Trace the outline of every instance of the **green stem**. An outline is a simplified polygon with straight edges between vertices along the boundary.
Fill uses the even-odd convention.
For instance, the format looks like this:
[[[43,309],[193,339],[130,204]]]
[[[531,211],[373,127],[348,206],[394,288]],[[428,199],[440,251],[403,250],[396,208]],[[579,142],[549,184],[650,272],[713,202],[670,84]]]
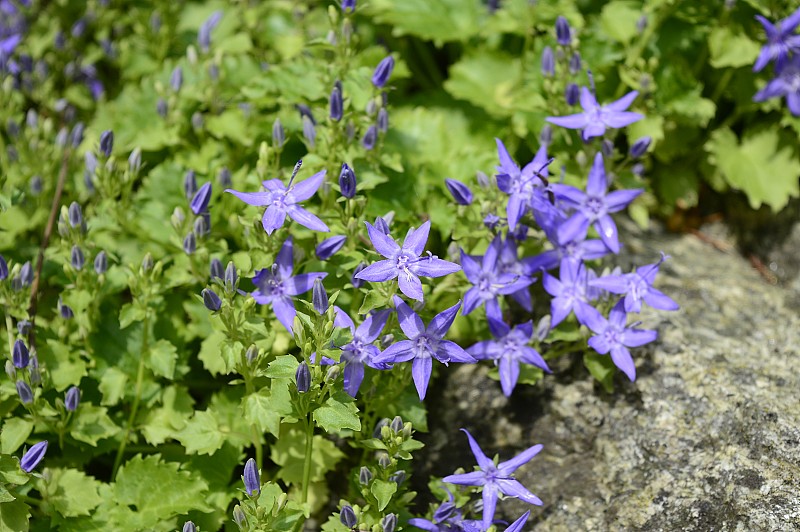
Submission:
[[[302,503],[305,504],[308,500],[308,495],[311,473],[311,469],[313,445],[313,425],[312,414],[309,412],[306,422],[306,434],[305,457],[303,472]]]
[[[255,450],[257,467],[261,471],[263,464],[263,451],[258,430],[255,424],[251,424],[251,438]],[[255,392],[251,377],[248,370],[248,375],[245,375],[246,393],[249,395]],[[243,363],[247,363],[244,360]]]
[[[135,396],[131,411],[126,427],[124,435],[117,452],[112,472],[112,480],[115,479],[116,475],[121,464],[122,459],[137,414],[140,401],[144,377],[145,359],[148,352],[148,331],[149,327],[147,314],[143,322],[143,331],[142,346],[135,388]]]

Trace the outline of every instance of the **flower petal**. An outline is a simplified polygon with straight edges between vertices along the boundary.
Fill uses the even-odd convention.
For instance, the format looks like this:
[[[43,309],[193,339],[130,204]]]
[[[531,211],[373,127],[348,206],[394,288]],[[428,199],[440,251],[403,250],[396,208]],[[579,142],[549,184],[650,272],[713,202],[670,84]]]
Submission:
[[[455,318],[461,305],[461,300],[459,302],[438,314],[432,319],[428,326],[426,331],[428,335],[439,339],[443,338],[446,333],[452,325]]]
[[[429,219],[419,227],[415,229],[413,228],[409,229],[404,241],[402,248],[405,250],[411,250],[418,256],[423,254],[429,234],[431,223]]]
[[[476,471],[462,474],[455,474],[444,477],[442,480],[447,483],[459,485],[466,485],[481,486],[486,483],[485,473],[482,471]]]
[[[567,115],[559,117],[546,117],[546,121],[559,126],[570,129],[583,129],[590,123],[586,113],[579,113],[577,114]]]
[[[355,397],[359,389],[364,377],[364,367],[361,363],[355,362],[350,362],[345,365],[343,373],[344,390],[352,397]]]
[[[435,353],[437,355],[437,359],[443,362],[474,363],[477,362],[471,355],[456,343],[448,340],[442,340],[439,344]]]
[[[301,182],[294,184],[291,190],[291,194],[296,202],[302,202],[312,197],[322,184],[327,170],[322,170]]]
[[[494,466],[493,461],[488,458],[483,452],[478,444],[470,433],[467,429],[462,428],[461,431],[467,435],[470,447],[472,452],[475,457],[479,467],[485,471]]]
[[[498,469],[506,476],[508,476],[520,467],[528,462],[540,452],[543,448],[543,444],[537,444],[530,447],[513,458],[498,464]],[[503,490],[504,493],[514,496],[518,496],[510,493]]]
[[[275,262],[278,267],[278,274],[282,280],[290,277],[293,269],[293,241],[292,237],[288,237],[282,245],[277,255]],[[262,270],[266,275],[266,270]]]
[[[635,365],[628,349],[623,346],[616,346],[611,348],[610,354],[615,365],[626,374],[631,381],[635,381],[636,373]]]
[[[639,347],[656,340],[657,338],[657,331],[652,330],[630,329],[626,329],[621,343],[627,347]]]
[[[495,138],[500,166],[496,168],[500,173],[504,173],[510,176],[515,176],[519,174],[520,170],[509,154],[503,142],[499,139]]]
[[[406,272],[399,272],[398,279],[398,284],[402,293],[408,297],[422,302],[424,298],[421,281],[418,276],[409,270]]]
[[[602,110],[607,111],[618,112],[625,111],[631,105],[638,95],[638,91],[632,91],[619,99],[611,103],[604,105]]]
[[[620,246],[619,244],[617,227],[612,218],[607,214],[600,217],[595,224],[595,228],[598,232],[602,240],[610,250],[616,254],[620,253]]]
[[[316,272],[312,273],[300,274],[284,280],[284,286],[287,294],[294,296],[304,293],[312,289],[314,281],[317,279],[322,279],[326,277],[328,273]]]
[[[323,232],[328,232],[330,231],[327,225],[315,215],[297,205],[287,205],[287,214],[295,221],[306,228],[316,231]]]
[[[645,191],[642,189],[629,189],[625,190],[619,190],[611,192],[606,196],[605,200],[608,212],[612,213],[620,211],[630,203],[637,197]]]
[[[387,258],[392,258],[400,252],[400,246],[388,235],[368,222],[365,223],[367,227],[370,240],[378,253]]]
[[[644,115],[634,112],[615,112],[604,114],[602,119],[606,126],[613,128],[621,128],[643,119]]]
[[[432,357],[415,357],[412,363],[412,375],[420,400],[424,400],[430,379],[432,368]]]
[[[586,87],[581,87],[580,95],[579,97],[581,106],[584,110],[588,111],[599,107],[599,105],[594,94]]]
[[[267,234],[271,235],[273,231],[277,230],[283,225],[286,215],[286,211],[271,204],[265,211],[262,218],[262,225]]]
[[[281,324],[293,335],[293,321],[296,314],[293,302],[287,297],[283,298],[273,298],[272,305],[273,311]]]
[[[393,344],[372,359],[374,364],[381,364],[405,362],[415,357],[415,353],[413,349],[414,345],[412,341],[408,340],[402,340]]]
[[[239,199],[250,205],[257,206],[266,206],[271,204],[273,194],[270,192],[257,192],[251,193],[245,192],[241,192],[231,189],[226,189],[225,192],[231,193]]]
[[[461,266],[468,280],[473,283],[479,282],[478,281],[481,271],[480,263],[473,257],[465,253],[463,249],[461,251]]]
[[[398,320],[400,326],[404,334],[410,339],[414,339],[425,333],[425,326],[421,318],[412,310],[410,306],[397,296],[394,297],[395,308],[397,312]]]
[[[482,494],[483,503],[482,526],[482,530],[487,530],[491,525],[494,517],[498,495],[497,489],[493,486],[489,487],[484,487]]]
[[[586,188],[586,195],[592,197],[604,197],[607,189],[607,179],[602,152],[598,152],[595,157],[593,164],[589,172]]]
[[[516,497],[530,504],[539,505],[543,504],[539,498],[528,490],[518,481],[514,479],[498,479],[497,483],[501,491],[508,496]],[[541,445],[533,447],[541,447]]]
[[[362,324],[357,328],[355,335],[364,343],[371,343],[375,341],[382,331],[392,311],[391,309],[385,309],[373,313],[367,316]]]
[[[396,266],[396,262],[388,259],[376,262],[368,266],[356,274],[355,277],[362,280],[373,282],[383,282],[396,278],[399,272]]]
[[[499,361],[498,368],[502,389],[505,396],[510,397],[518,380],[520,371],[518,362],[507,356],[502,356]]]
[[[434,257],[427,257],[429,258],[424,258],[410,266],[409,270],[420,276],[431,277],[435,278],[444,276],[461,270],[462,268],[458,264]]]
[[[668,311],[674,311],[680,308],[678,304],[668,296],[655,288],[650,287],[648,291],[643,298],[646,303],[651,307],[656,309]]]
[[[557,232],[559,244],[564,245],[570,242],[580,240],[586,236],[590,223],[590,221],[582,211],[578,211],[560,225]]]

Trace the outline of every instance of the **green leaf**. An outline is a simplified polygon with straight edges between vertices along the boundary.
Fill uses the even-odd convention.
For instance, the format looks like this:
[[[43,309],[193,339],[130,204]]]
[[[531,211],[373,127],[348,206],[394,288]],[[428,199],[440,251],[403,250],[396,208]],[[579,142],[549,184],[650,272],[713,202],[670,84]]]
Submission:
[[[88,403],[83,403],[75,413],[71,426],[70,435],[75,439],[95,447],[100,440],[114,436],[120,430],[107,414],[107,409],[104,407],[99,407]]]
[[[151,408],[147,414],[142,429],[145,438],[151,445],[158,445],[163,443],[185,428],[194,411],[192,407],[193,401],[186,388],[175,386],[169,386],[162,391],[161,398],[161,407]]]
[[[358,313],[362,315],[366,315],[372,310],[386,306],[386,298],[380,294],[378,290],[370,290],[365,297],[359,310]]]
[[[265,376],[275,379],[294,379],[299,363],[295,357],[291,355],[282,355],[277,357],[271,362],[270,362],[266,371]]]
[[[17,417],[7,419],[4,421],[0,435],[0,452],[7,454],[12,454],[26,441],[33,428],[33,423],[26,419]]]
[[[248,395],[245,399],[243,406],[244,415],[246,420],[256,426],[262,432],[269,432],[275,436],[279,436],[281,415],[272,408],[271,398],[269,390],[262,390],[262,391]]]
[[[0,478],[4,484],[10,485],[14,484],[18,485],[22,485],[26,484],[29,478],[29,475],[21,470],[18,458],[7,455],[0,455]]]
[[[585,366],[593,377],[602,385],[606,392],[613,393],[613,379],[615,367],[609,355],[602,355],[595,353],[588,353],[584,355],[583,360]]]
[[[79,383],[81,379],[86,375],[86,362],[80,357],[79,353],[71,350],[69,346],[54,339],[49,339],[42,347],[39,354],[40,360],[47,369],[52,383],[57,391],[62,391],[74,384]]]
[[[641,2],[635,2],[623,0],[615,0],[608,3],[603,7],[600,19],[600,24],[603,31],[613,39],[625,45],[634,38],[638,32],[636,27],[638,20],[642,17]]]
[[[42,479],[38,481],[40,491],[48,493],[47,500],[58,513],[65,517],[74,517],[84,515],[89,515],[92,510],[99,505],[102,500],[98,493],[98,487],[101,483],[93,478],[86,475],[82,472],[72,469],[50,468],[49,482],[45,483]]]
[[[11,502],[5,502],[0,505],[0,532],[25,532],[29,530],[30,507],[21,501],[16,500]]]
[[[361,426],[360,419],[357,414],[358,410],[352,398],[344,392],[338,392],[331,397],[320,407],[313,411],[313,418],[317,425],[327,432],[337,432],[343,429],[350,429],[356,431],[361,431]]]
[[[708,43],[710,54],[710,63],[712,67],[717,68],[750,66],[755,62],[760,50],[760,44],[748,38],[744,32],[740,31],[734,33],[729,26],[712,28],[708,36]]]
[[[125,394],[128,375],[121,370],[115,367],[110,367],[103,373],[98,387],[103,396],[100,404],[106,406],[112,406],[118,404],[121,399]]]
[[[9,502],[16,500],[15,498],[8,490],[4,485],[0,485],[0,503],[4,503]]]
[[[370,487],[370,492],[376,497],[378,504],[378,510],[383,511],[391,500],[392,497],[397,490],[397,484],[393,482],[379,479],[375,479]]]
[[[227,338],[224,332],[215,330],[208,335],[202,342],[198,358],[203,364],[204,368],[213,375],[227,374],[229,371],[225,360],[222,356],[222,344]]]
[[[121,308],[119,316],[120,328],[125,329],[133,323],[145,320],[146,310],[134,302],[125,304]]]
[[[391,26],[395,35],[411,34],[434,42],[438,47],[448,41],[465,41],[479,31],[478,21],[483,7],[479,2],[465,2],[461,0],[374,0],[369,3],[368,10],[373,13],[377,21]]]
[[[177,357],[177,350],[169,341],[160,339],[151,346],[149,356],[147,360],[147,365],[156,375],[171,379],[173,378]]]
[[[206,121],[206,129],[213,135],[218,138],[226,138],[242,146],[251,146],[253,135],[248,132],[247,121],[242,111],[237,108],[225,112],[220,115],[209,117]]]
[[[218,421],[214,414],[208,410],[204,411],[197,411],[193,417],[180,432],[174,435],[181,443],[185,447],[187,454],[206,454],[210,455],[217,451],[222,446],[225,441],[225,435],[220,430]]]
[[[305,432],[299,429],[300,425],[284,426],[280,436],[270,448],[270,459],[280,466],[277,476],[282,480],[290,484],[301,485],[303,476],[305,441]],[[337,448],[335,444],[322,436],[317,435],[313,437],[311,473],[311,481],[315,482],[324,479],[326,473],[333,470],[338,462],[344,457],[344,453]]]
[[[777,130],[769,129],[748,135],[739,143],[734,132],[727,128],[714,131],[705,147],[706,151],[710,154],[709,161],[717,167],[730,187],[745,192],[751,205],[755,210],[765,203],[777,212],[787,204],[790,198],[800,196],[800,185],[798,181],[800,174],[800,162],[790,146],[779,149],[778,144],[779,139]]]

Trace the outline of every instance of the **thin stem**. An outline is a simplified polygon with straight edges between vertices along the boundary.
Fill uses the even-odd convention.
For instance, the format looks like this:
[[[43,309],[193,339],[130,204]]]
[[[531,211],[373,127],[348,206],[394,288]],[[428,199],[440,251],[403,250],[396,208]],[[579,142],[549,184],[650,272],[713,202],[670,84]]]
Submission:
[[[142,348],[139,360],[139,364],[135,389],[135,396],[130,415],[126,426],[125,433],[118,449],[114,464],[112,476],[112,481],[116,477],[135,420],[140,402],[144,376],[145,360],[148,350],[148,331],[149,327],[147,314],[143,322],[143,329]]]
[[[257,469],[261,471],[263,464],[263,451],[258,430],[255,424],[251,424],[251,438],[254,446],[256,457]],[[254,387],[252,381],[251,376],[248,371],[246,375],[244,375],[247,395],[255,393]],[[243,359],[243,364],[246,363]]]
[[[311,469],[313,445],[313,425],[312,414],[309,412],[306,422],[306,434],[305,457],[303,472],[302,501],[303,505],[307,502],[311,473]]]

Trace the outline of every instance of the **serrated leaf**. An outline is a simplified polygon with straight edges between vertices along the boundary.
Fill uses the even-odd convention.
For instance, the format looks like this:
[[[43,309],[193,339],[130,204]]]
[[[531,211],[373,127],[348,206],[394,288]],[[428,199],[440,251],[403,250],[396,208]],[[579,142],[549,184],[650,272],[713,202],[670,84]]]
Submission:
[[[185,447],[187,454],[213,454],[222,446],[225,441],[225,435],[220,430],[218,421],[214,414],[207,410],[205,411],[197,411],[190,421],[188,421],[185,427],[179,432],[175,436],[181,443]]]
[[[270,449],[270,459],[281,467],[278,472],[278,477],[288,483],[298,485],[302,484],[306,436],[304,431],[299,429],[299,425],[284,426],[280,436]],[[315,482],[324,479],[326,473],[334,469],[337,463],[345,456],[333,443],[322,436],[317,435],[313,437],[311,473],[311,481]]]
[[[69,346],[54,339],[49,339],[44,346],[40,349],[39,356],[40,360],[47,369],[52,383],[57,391],[62,391],[71,385],[79,383],[82,378],[86,375],[86,362],[81,358],[79,353],[71,350]]]
[[[710,55],[710,64],[715,68],[750,66],[755,62],[760,50],[760,45],[749,38],[744,32],[740,31],[734,33],[729,26],[714,27],[709,33],[708,40]]]
[[[390,25],[396,35],[410,34],[432,41],[438,46],[448,41],[464,41],[477,33],[479,29],[478,21],[483,7],[477,2],[464,2],[460,0],[373,0],[368,7],[378,21]]]
[[[65,517],[74,517],[84,515],[89,515],[92,510],[99,505],[102,500],[98,493],[98,487],[101,483],[93,478],[86,475],[82,472],[72,469],[51,468],[48,482],[39,479],[40,491],[48,493],[47,500],[58,513]]]
[[[397,490],[397,485],[395,482],[387,481],[379,479],[375,479],[370,487],[370,492],[375,496],[378,503],[378,510],[383,511],[391,500],[392,497]]]
[[[177,358],[177,350],[169,341],[161,339],[150,346],[149,357],[147,361],[147,366],[152,370],[154,374],[169,379],[173,379]]]
[[[623,0],[615,0],[604,5],[601,13],[600,22],[603,32],[613,39],[623,44],[627,43],[638,34],[637,23],[642,15],[641,7],[641,3]]]
[[[228,338],[223,331],[214,331],[203,340],[200,351],[197,358],[202,362],[205,369],[213,375],[226,374],[229,372],[226,361],[222,355],[222,344]]]
[[[85,403],[76,411],[70,429],[70,434],[74,439],[96,447],[98,442],[103,439],[112,437],[119,431],[119,427],[115,424],[107,414],[107,409],[104,407],[100,407]]]
[[[4,485],[0,485],[0,503],[10,502],[11,501],[16,500],[14,496],[8,491]]]
[[[33,422],[19,417],[6,419],[2,426],[2,431],[0,431],[0,452],[7,454],[12,454],[26,441],[33,428]]]
[[[187,390],[183,387],[171,386],[164,389],[161,398],[161,407],[153,408],[147,413],[145,422],[142,428],[142,432],[149,443],[153,445],[158,445],[163,443],[185,427],[194,412],[192,407],[193,401]]]
[[[98,387],[103,396],[100,404],[106,406],[112,406],[117,404],[125,394],[128,375],[121,370],[115,367],[109,367],[103,374]]]
[[[295,357],[291,355],[282,355],[277,357],[271,362],[270,362],[266,371],[265,376],[275,379],[294,379],[299,363]]]
[[[5,532],[25,532],[29,530],[30,507],[21,501],[15,499],[15,501],[0,503],[0,531]]]
[[[125,329],[133,323],[145,320],[146,310],[142,308],[136,303],[128,303],[123,305],[120,311],[119,316],[120,328]]]
[[[245,419],[256,426],[262,432],[269,432],[275,436],[279,435],[281,415],[272,408],[269,390],[263,390],[257,393],[253,393],[247,396],[244,401],[243,408]]]
[[[747,136],[739,143],[735,134],[728,128],[714,131],[705,147],[711,156],[709,161],[716,166],[730,186],[745,193],[751,206],[756,210],[764,203],[777,212],[787,204],[790,198],[800,196],[800,163],[790,147],[778,148],[778,132],[770,128]]]
[[[358,410],[352,398],[343,392],[339,392],[330,398],[320,407],[313,411],[313,418],[317,425],[327,432],[337,432],[343,429],[350,429],[356,431],[361,431],[361,425],[360,419],[357,414]]]

